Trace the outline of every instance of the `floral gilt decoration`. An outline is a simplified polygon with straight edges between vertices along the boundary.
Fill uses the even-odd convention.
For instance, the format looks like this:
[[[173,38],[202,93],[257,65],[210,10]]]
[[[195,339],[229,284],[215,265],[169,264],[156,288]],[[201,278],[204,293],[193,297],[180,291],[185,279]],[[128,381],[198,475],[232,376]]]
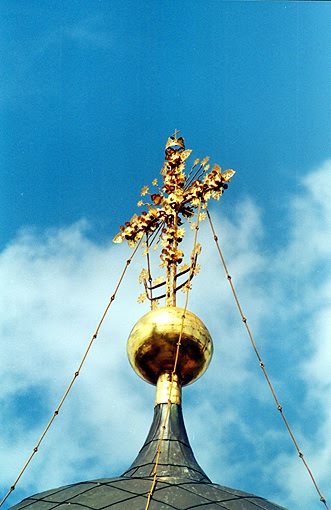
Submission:
[[[166,269],[166,279],[159,277],[151,283],[150,272],[144,269],[140,275],[140,280],[145,286],[145,293],[138,297],[138,301],[142,302],[147,296],[156,306],[156,300],[165,297],[167,305],[175,305],[175,297],[176,291],[185,285],[177,285],[177,278],[185,273],[190,272],[189,281],[199,269],[195,261],[201,248],[198,244],[191,256],[191,267],[187,265],[177,268],[183,262],[184,253],[178,246],[183,239],[185,232],[183,225],[186,219],[193,230],[206,216],[207,203],[211,198],[219,200],[235,172],[231,168],[221,173],[221,168],[216,164],[210,169],[208,156],[201,160],[196,159],[187,175],[185,173],[186,162],[192,151],[185,148],[184,140],[181,136],[177,139],[178,130],[168,139],[165,148],[165,162],[161,170],[164,183],[160,187],[156,178],[152,184],[154,190],[150,191],[149,186],[144,186],[141,191],[141,197],[149,196],[149,202],[144,198],[139,201],[137,205],[146,208],[139,215],[135,214],[130,220],[120,227],[120,231],[113,240],[116,244],[126,240],[131,248],[145,236],[144,254],[148,256],[151,247],[157,248],[161,245],[160,266]],[[166,286],[165,294],[154,298],[152,292],[159,289],[162,285]]]

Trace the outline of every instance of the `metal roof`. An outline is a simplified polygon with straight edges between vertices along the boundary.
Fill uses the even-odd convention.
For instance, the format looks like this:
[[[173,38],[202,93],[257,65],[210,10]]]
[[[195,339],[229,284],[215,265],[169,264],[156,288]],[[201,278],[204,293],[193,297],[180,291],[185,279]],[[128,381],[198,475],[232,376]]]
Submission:
[[[181,406],[173,403],[168,411],[168,404],[159,404],[155,408],[153,421],[145,443],[130,468],[119,477],[82,482],[50,490],[30,497],[15,506],[10,510],[53,510],[70,506],[70,510],[145,510],[148,493],[151,489],[156,456],[162,430],[164,434],[157,471],[157,480],[148,510],[218,510],[286,510],[281,507],[268,501],[261,497],[212,483],[197,462],[190,446],[184,425]],[[163,430],[164,421],[169,410],[167,428]]]

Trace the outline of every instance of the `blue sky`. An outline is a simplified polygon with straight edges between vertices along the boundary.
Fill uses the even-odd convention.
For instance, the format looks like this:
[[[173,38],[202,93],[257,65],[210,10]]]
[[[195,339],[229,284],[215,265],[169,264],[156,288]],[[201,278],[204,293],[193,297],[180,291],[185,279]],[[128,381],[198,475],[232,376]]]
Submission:
[[[331,381],[329,368],[330,230],[330,2],[115,1],[21,2],[13,0],[0,2],[1,83],[0,88],[0,149],[2,226],[0,230],[1,312],[1,395],[0,484],[3,495],[11,485],[56,406],[97,323],[130,249],[110,243],[120,225],[135,213],[141,187],[160,175],[165,140],[177,127],[196,158],[209,155],[214,162],[237,172],[220,203],[213,204],[211,209],[242,304],[287,415],[328,501],[330,453],[328,434],[331,419],[327,404]],[[197,278],[188,306],[202,318],[214,337],[215,353],[211,367],[201,380],[184,391],[184,411],[188,431],[197,459],[214,482],[256,493],[294,510],[316,509],[322,507],[285,431],[253,355],[222,272],[207,224],[203,226],[202,237],[201,273]],[[155,391],[135,377],[126,360],[125,343],[130,330],[147,306],[137,304],[137,275],[143,263],[138,257],[132,267],[83,372],[56,423],[5,508],[32,493],[75,481],[119,474],[132,462],[148,432]]]

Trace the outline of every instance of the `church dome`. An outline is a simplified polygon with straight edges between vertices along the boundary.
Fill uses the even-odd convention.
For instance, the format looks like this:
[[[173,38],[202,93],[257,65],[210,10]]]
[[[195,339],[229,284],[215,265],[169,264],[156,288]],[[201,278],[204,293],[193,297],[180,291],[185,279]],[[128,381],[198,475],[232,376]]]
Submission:
[[[162,448],[158,466],[158,476],[148,510],[218,510],[285,510],[285,509],[258,496],[213,483],[198,464],[190,446],[184,424],[181,405],[172,403],[167,419],[168,404],[160,403],[155,406],[153,422],[145,442],[137,457],[129,468],[119,477],[105,478],[77,483],[54,489],[29,497],[11,508],[11,510],[40,510],[67,509],[70,504],[70,510],[145,510],[148,498],[153,482],[153,473],[158,447],[162,433],[163,423],[167,421],[166,432],[162,440]]]

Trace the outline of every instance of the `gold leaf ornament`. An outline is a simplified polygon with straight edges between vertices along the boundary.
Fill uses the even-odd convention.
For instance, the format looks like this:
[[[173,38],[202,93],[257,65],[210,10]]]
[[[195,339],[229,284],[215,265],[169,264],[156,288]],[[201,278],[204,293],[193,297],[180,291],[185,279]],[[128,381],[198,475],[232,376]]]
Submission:
[[[144,268],[143,268],[139,275],[138,280],[140,284],[146,279],[148,278],[148,271]]]
[[[192,152],[191,148],[186,150],[182,151],[180,155],[181,160],[184,161],[189,157]]]
[[[137,299],[138,303],[142,304],[145,300],[146,299],[146,295],[147,294],[143,293],[139,295]]]
[[[157,299],[153,299],[153,301],[151,303],[151,309],[153,310],[157,309],[159,304],[159,300]]]
[[[230,169],[224,171],[221,175],[221,177],[227,182],[231,181],[230,180],[236,172],[234,170]]]
[[[113,239],[113,242],[117,244],[121,243],[124,239],[124,235],[123,232],[118,233]]]
[[[200,272],[201,268],[200,264],[196,264],[195,268],[194,269],[194,275],[198,274]]]
[[[149,190],[149,188],[146,184],[141,190],[140,195],[142,196],[146,196],[144,195],[148,194]]]
[[[153,286],[156,285],[157,285],[164,282],[165,281],[164,277],[160,276],[156,278],[155,278],[153,282]]]
[[[201,162],[201,166],[207,165],[206,164],[209,160],[209,156],[206,156]]]
[[[213,199],[218,200],[220,200],[221,197],[223,192],[222,191],[222,190],[218,191],[213,191],[212,194]]]

